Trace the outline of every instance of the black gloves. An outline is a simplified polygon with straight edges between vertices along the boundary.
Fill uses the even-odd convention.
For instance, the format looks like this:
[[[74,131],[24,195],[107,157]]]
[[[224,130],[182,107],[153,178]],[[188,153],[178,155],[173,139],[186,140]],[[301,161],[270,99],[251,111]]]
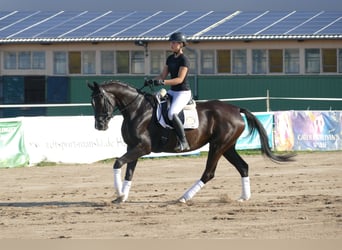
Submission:
[[[158,79],[159,80],[155,80],[149,79],[151,80],[145,80],[144,85],[147,86],[153,85],[157,86],[166,84],[164,82],[164,80]]]
[[[164,82],[164,80],[160,79],[158,80],[153,80],[153,84],[156,86],[162,85],[166,84]]]

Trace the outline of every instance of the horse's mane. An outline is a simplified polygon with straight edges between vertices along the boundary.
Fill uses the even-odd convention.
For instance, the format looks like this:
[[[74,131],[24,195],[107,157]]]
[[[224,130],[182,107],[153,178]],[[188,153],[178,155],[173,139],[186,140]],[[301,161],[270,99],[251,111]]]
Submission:
[[[137,88],[128,83],[120,81],[121,80],[111,80],[104,82],[101,86],[105,88],[109,88],[113,86],[114,85],[120,85],[120,86],[134,90],[135,90],[140,94],[141,94],[145,97],[148,102],[150,102],[153,107],[155,107],[157,101],[155,97],[156,96],[152,94],[142,90],[142,88]]]
[[[114,84],[121,85],[123,87],[135,88],[127,83],[117,80],[109,80],[104,82],[102,83],[104,84],[101,84],[102,87],[111,86]]]

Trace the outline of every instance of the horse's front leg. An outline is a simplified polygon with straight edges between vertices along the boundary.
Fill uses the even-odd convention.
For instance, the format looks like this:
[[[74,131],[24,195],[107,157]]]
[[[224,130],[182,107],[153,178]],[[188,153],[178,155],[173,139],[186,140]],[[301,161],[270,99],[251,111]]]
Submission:
[[[139,157],[149,153],[145,150],[140,149],[144,147],[136,147],[130,150],[129,148],[128,151],[124,155],[116,160],[113,167],[114,173],[114,187],[117,197],[114,201],[115,203],[119,203],[124,202],[127,200],[131,186],[134,172]],[[122,182],[122,177],[121,170],[122,166],[127,163],[125,178],[124,182]]]
[[[117,195],[117,197],[114,202],[118,203],[125,202],[128,198],[130,190],[132,184],[132,180],[135,168],[138,160],[134,160],[134,161],[127,163],[127,165],[125,177],[123,183],[122,180],[121,168],[114,168],[114,188]]]

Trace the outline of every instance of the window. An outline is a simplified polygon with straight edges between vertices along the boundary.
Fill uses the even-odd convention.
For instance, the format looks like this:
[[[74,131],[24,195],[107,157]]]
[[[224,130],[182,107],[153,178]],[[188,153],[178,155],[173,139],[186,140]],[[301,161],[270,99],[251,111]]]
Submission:
[[[283,71],[283,50],[279,49],[273,49],[269,50],[269,72],[272,73],[282,73]]]
[[[294,74],[299,73],[299,49],[285,49],[285,69],[285,73],[289,74],[293,73]]]
[[[33,69],[37,70],[41,69],[45,69],[45,52],[43,51],[21,51],[19,52],[4,52],[4,69],[18,69],[22,70]]]
[[[41,51],[36,51],[32,52],[32,69],[45,69],[45,52]]]
[[[256,49],[254,50],[252,50],[252,73],[255,74],[266,74],[266,50]]]
[[[166,51],[151,51],[150,56],[151,60],[150,64],[151,66],[150,73],[153,74],[160,74],[160,73],[163,69],[166,63],[165,52]]]
[[[114,51],[101,51],[101,74],[114,74]]]
[[[66,52],[54,52],[53,55],[53,70],[54,74],[59,74],[63,75],[67,74],[67,56]]]
[[[145,73],[145,62],[144,64],[145,55],[144,51],[132,51],[131,66],[131,73],[134,74],[141,74]]]
[[[69,73],[72,74],[81,74],[81,52],[79,51],[71,51],[73,52],[69,52],[68,56],[69,62]]]
[[[198,73],[197,66],[197,58],[196,54],[194,50],[186,49],[184,52],[184,54],[188,57],[190,65],[189,73],[192,74],[196,74]]]
[[[201,73],[204,74],[214,74],[214,64],[215,60],[214,50],[202,50],[201,53]]]
[[[217,72],[220,73],[231,73],[231,51],[229,50],[217,50]]]
[[[243,74],[247,73],[247,54],[246,50],[232,50],[232,69],[234,74]]]
[[[121,74],[125,73],[129,73],[129,51],[117,51],[116,53],[116,57],[117,73]]]
[[[31,69],[31,52],[27,51],[21,51],[23,52],[18,52],[18,69]]]
[[[5,52],[4,55],[4,68],[7,69],[16,69],[17,67],[17,56],[16,52]]]
[[[306,73],[320,73],[320,49],[306,49],[305,52],[305,65]]]
[[[337,53],[336,49],[322,49],[322,60],[323,72],[332,73],[332,72],[336,73],[337,71]]]
[[[86,74],[95,74],[96,72],[96,52],[94,51],[86,51],[82,53],[82,63],[83,73]]]

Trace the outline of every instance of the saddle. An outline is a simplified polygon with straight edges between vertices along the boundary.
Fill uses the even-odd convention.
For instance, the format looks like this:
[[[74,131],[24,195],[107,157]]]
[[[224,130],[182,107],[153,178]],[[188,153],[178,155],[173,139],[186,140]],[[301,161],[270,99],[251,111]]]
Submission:
[[[169,120],[168,115],[168,111],[171,105],[172,100],[172,96],[167,93],[165,89],[162,89],[158,92],[156,96],[158,103],[157,109],[156,110],[156,114],[157,120],[160,125],[165,128],[173,129],[172,122]],[[198,128],[199,124],[198,113],[197,114],[196,104],[195,100],[191,99],[187,105],[184,108],[178,115],[183,124],[184,129],[194,129]]]

